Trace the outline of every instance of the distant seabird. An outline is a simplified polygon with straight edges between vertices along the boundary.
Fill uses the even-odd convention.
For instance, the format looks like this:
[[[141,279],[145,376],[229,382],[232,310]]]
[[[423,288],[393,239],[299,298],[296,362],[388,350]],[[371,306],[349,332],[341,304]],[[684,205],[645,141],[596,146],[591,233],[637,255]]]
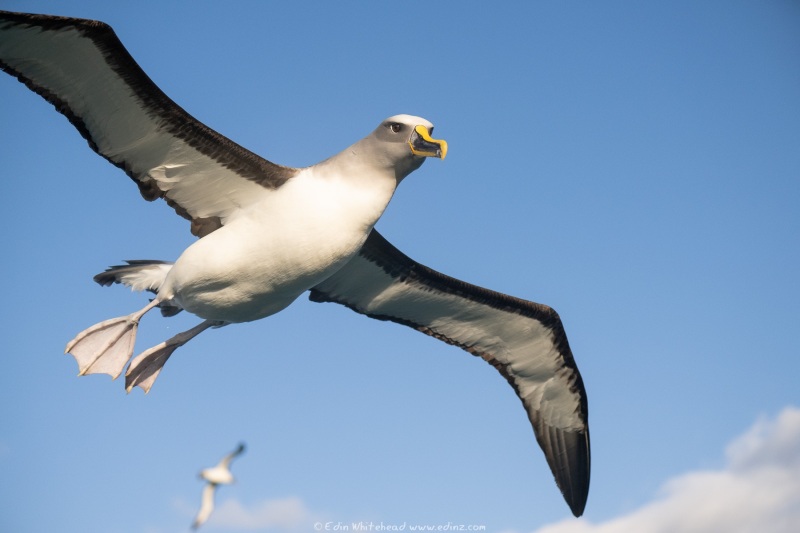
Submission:
[[[308,168],[291,168],[270,163],[202,124],[169,99],[138,66],[108,25],[97,21],[38,15],[0,12],[0,67],[46,99],[78,129],[92,149],[132,177],[146,201],[162,198],[191,224],[191,232],[199,238],[173,262],[131,261],[94,277],[102,285],[119,283],[155,293],[155,298],[140,311],[100,323],[78,334],[67,346],[82,374],[107,373],[116,378],[128,363],[126,390],[139,386],[147,393],[172,351],[207,328],[260,319],[282,310],[306,290],[314,302],[338,302],[361,314],[406,325],[485,359],[507,379],[521,400],[558,485],[575,516],[583,514],[591,475],[587,401],[583,383],[558,314],[550,307],[474,286],[422,266],[399,251],[373,228],[400,182],[430,157],[445,158],[447,143],[431,138],[433,124],[421,118],[400,114],[385,120],[372,133],[335,156]],[[155,306],[167,317],[184,309],[205,320],[201,324],[131,358],[139,319]]]
[[[234,451],[227,455],[214,467],[202,470],[199,474],[199,477],[207,482],[203,490],[201,500],[201,506],[192,524],[192,529],[196,529],[206,522],[213,511],[215,493],[218,485],[234,483],[235,480],[230,470],[230,465],[233,459],[245,451],[245,445],[241,442]]]

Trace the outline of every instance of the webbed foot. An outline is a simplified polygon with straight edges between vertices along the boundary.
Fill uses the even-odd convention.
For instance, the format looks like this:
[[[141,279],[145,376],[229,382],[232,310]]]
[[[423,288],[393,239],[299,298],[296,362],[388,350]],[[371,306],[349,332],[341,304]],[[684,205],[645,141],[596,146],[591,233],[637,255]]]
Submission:
[[[193,328],[177,335],[141,353],[132,360],[126,374],[126,390],[129,394],[134,387],[138,386],[148,393],[167,360],[175,350],[209,327],[219,327],[225,323],[212,320],[207,320]]]
[[[67,344],[65,351],[75,357],[79,367],[79,376],[100,373],[109,374],[114,380],[118,377],[133,354],[134,344],[140,318],[157,304],[155,299],[142,310],[127,316],[110,319],[97,324],[83,331]]]

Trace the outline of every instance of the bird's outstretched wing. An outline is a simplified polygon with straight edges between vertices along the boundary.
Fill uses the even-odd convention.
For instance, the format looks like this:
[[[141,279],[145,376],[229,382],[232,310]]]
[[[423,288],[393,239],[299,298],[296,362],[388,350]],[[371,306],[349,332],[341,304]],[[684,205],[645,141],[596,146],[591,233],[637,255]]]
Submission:
[[[575,363],[559,315],[549,307],[481,288],[441,274],[410,259],[373,230],[359,254],[334,275],[311,290],[310,299],[317,302],[337,302],[372,318],[397,322],[459,347],[489,362],[507,379],[521,400],[558,486],[574,514],[581,515],[587,499],[590,475],[590,451],[587,398],[581,376]]]
[[[220,462],[218,466],[229,468],[231,461],[245,451],[245,447],[244,443],[240,443],[235,450],[230,453],[223,458]]]
[[[143,197],[148,200],[163,198],[181,215],[192,221],[192,232],[201,237],[220,227],[234,211],[248,205],[267,190],[276,188],[293,176],[298,170],[273,164],[247,150],[199,122],[166,96],[136,63],[109,26],[99,21],[0,11],[0,68],[14,76],[48,101],[72,123],[96,152],[126,172],[138,185]]]
[[[192,529],[196,529],[206,522],[214,509],[214,498],[217,485],[213,483],[207,483],[203,490],[201,498],[201,506],[192,524]]]

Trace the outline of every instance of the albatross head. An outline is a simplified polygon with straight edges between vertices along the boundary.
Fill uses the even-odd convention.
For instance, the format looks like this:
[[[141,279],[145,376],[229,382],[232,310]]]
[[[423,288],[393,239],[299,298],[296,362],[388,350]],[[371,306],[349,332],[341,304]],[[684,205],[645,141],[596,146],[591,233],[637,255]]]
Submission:
[[[447,143],[443,140],[432,139],[433,126],[430,122],[420,117],[400,114],[387,118],[367,137],[362,141],[369,146],[369,153],[376,161],[381,160],[386,164],[394,168],[398,182],[419,167],[427,157],[445,158],[447,151]]]

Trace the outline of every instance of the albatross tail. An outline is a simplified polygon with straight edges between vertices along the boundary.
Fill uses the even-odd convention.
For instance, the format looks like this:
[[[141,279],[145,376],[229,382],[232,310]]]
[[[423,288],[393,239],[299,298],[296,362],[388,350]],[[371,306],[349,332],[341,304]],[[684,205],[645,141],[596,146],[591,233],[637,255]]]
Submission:
[[[147,290],[157,292],[174,263],[155,260],[127,260],[125,265],[112,266],[103,272],[93,277],[94,281],[103,286],[109,286],[115,283],[120,283],[129,287],[135,291]]]
[[[157,294],[174,263],[170,262],[154,260],[126,260],[126,265],[111,266],[105,271],[93,277],[94,281],[103,286],[108,286],[117,283],[130,287],[134,291],[142,291],[146,290]],[[173,305],[168,305],[164,302],[159,302],[158,306],[161,311],[162,316],[169,317],[178,313],[183,309]]]

